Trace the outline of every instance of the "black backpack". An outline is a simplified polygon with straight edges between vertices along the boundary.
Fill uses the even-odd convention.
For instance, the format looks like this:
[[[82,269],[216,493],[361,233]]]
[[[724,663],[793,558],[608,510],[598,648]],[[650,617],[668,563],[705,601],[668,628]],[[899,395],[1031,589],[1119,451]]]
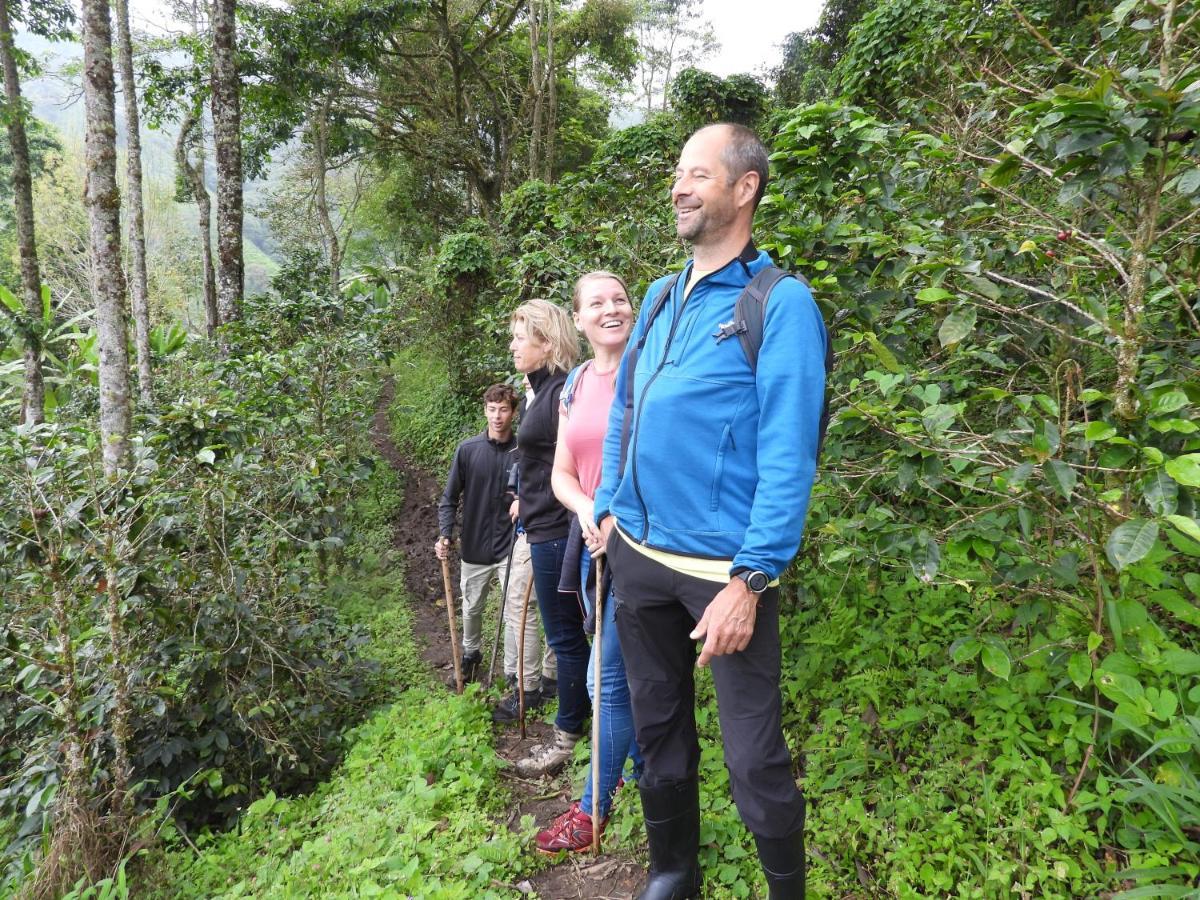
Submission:
[[[736,299],[732,321],[721,324],[717,339],[718,343],[730,337],[737,337],[752,371],[756,372],[758,355],[762,344],[766,305],[773,289],[784,277],[794,277],[807,287],[812,287],[802,275],[787,272],[774,265],[768,265],[757,273]],[[631,429],[634,404],[634,374],[638,358],[644,346],[651,326],[675,287],[682,273],[676,273],[668,279],[662,290],[650,306],[642,336],[629,353],[622,432],[619,475],[623,477]],[[817,454],[821,454],[830,416],[827,392],[820,419]],[[833,369],[835,360],[830,329],[826,327],[825,368],[827,379]],[[667,340],[668,349],[686,301],[676,313]]]

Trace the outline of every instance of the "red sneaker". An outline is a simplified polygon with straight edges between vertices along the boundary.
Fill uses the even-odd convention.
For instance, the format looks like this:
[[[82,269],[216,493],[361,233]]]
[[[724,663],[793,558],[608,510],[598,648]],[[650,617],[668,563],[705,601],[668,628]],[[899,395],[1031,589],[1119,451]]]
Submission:
[[[536,835],[536,849],[542,853],[555,854],[562,850],[571,851],[587,850],[591,847],[593,838],[593,826],[592,817],[581,809],[579,801],[575,801],[567,811],[558,817],[545,829]],[[601,820],[599,827],[602,835],[607,822],[607,817]]]

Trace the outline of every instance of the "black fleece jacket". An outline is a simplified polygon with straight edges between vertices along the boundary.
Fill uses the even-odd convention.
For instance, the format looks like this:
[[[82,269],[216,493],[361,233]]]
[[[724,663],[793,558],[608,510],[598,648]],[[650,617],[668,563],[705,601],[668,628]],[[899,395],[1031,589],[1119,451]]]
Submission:
[[[567,373],[543,368],[529,374],[530,385],[534,393],[534,400],[529,405],[523,401],[518,436],[520,517],[530,543],[538,543],[567,537],[569,513],[556,499],[550,486],[559,421],[560,400]]]
[[[508,472],[516,460],[516,440],[512,437],[502,443],[490,439],[485,431],[460,443],[455,452],[446,485],[438,507],[439,532],[442,536],[453,539],[456,516],[461,496],[463,506],[460,550],[462,561],[478,564],[493,564],[507,557],[512,537],[513,527],[508,514],[511,498],[508,492]]]

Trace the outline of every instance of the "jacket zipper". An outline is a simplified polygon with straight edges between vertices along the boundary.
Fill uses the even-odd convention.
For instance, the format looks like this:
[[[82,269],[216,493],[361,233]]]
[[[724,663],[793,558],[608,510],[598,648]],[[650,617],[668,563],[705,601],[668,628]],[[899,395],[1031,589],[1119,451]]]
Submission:
[[[648,381],[642,395],[642,402],[637,405],[632,430],[629,453],[632,463],[633,487],[643,513],[643,525],[642,534],[638,542],[643,545],[647,544],[649,527],[648,510],[640,490],[637,469],[636,444],[642,410],[651,387],[667,363],[672,342],[678,326],[682,319],[687,303],[702,283],[716,272],[707,274],[697,281],[688,292],[685,279],[682,290],[686,291],[681,300],[679,309],[673,320],[659,364]],[[630,375],[636,376],[635,372]]]

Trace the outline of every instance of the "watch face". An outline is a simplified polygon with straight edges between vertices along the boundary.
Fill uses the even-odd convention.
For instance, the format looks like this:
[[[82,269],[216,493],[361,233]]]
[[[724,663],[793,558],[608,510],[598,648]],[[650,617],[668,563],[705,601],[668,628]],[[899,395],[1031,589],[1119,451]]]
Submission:
[[[769,584],[769,578],[765,573],[756,571],[748,574],[746,581],[749,589],[755,593],[761,593],[766,590]]]

